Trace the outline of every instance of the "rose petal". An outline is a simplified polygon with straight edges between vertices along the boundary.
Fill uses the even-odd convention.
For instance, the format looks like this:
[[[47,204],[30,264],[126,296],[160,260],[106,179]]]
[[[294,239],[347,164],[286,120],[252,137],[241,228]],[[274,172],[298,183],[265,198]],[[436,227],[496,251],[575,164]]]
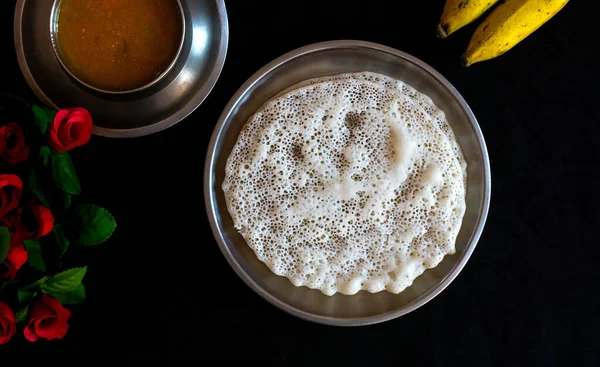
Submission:
[[[13,210],[17,207],[22,195],[22,190],[23,184],[20,178],[13,174],[2,174],[0,177],[0,217],[2,217],[9,212]]]
[[[63,309],[62,305],[57,299],[46,294],[43,294],[40,300],[49,307],[56,312],[57,312]]]
[[[80,111],[75,111],[70,114],[68,118],[68,122],[74,124],[85,124],[88,119],[84,113]]]
[[[74,108],[72,108],[71,111],[72,115],[79,117],[87,124],[92,125],[92,117],[88,110],[84,108],[78,107]]]
[[[67,121],[59,128],[58,135],[57,135],[61,142],[65,147],[70,145],[73,141],[71,137],[71,131],[70,133],[73,124],[71,121]]]
[[[72,125],[70,133],[71,139],[74,141],[78,141],[83,137],[85,136],[86,131],[85,126],[81,123],[77,123]]]
[[[24,337],[29,341],[34,342],[38,340],[38,337],[34,330],[32,326],[27,325],[24,330]]]
[[[0,208],[1,208],[5,205],[3,204],[8,202],[9,195],[6,191],[2,190],[0,190]]]
[[[4,127],[0,127],[0,154],[3,154],[6,149],[6,144],[8,131],[9,130]]]
[[[62,144],[57,136],[57,132],[53,130],[49,132],[48,144],[51,148],[60,153],[61,152],[66,150],[64,146]]]
[[[63,121],[67,118],[71,111],[68,109],[61,109],[56,113],[53,121],[50,130],[54,130],[56,132]]]
[[[82,146],[87,144],[91,138],[92,132],[91,124],[89,127],[86,127],[80,131],[79,136],[77,140],[77,146]]]
[[[17,208],[20,200],[22,196],[22,192],[20,189],[16,189],[12,188],[9,192],[9,199],[10,205],[7,206],[11,209],[8,210],[9,212]]]
[[[29,153],[30,153],[29,147],[25,144],[20,147],[20,150],[10,157],[9,162],[12,165],[22,162],[26,161],[29,157]]]
[[[60,335],[60,331],[61,325],[57,322],[58,318],[56,317],[49,317],[51,318],[46,318],[37,322],[35,326],[36,334],[40,337],[49,340],[55,339]]]
[[[0,301],[0,317],[2,317],[6,319],[11,322],[15,322],[16,318],[14,313],[12,309],[5,303]]]
[[[1,189],[7,186],[12,186],[20,190],[22,190],[23,186],[22,180],[17,176],[13,174],[1,174],[0,177],[0,189]]]
[[[17,268],[17,270],[24,264],[27,262],[28,257],[28,253],[25,249],[24,245],[20,244],[13,247],[9,250],[9,254],[7,254],[7,258],[10,258],[11,263]]]
[[[15,315],[12,309],[4,302],[0,302],[0,344],[4,344],[8,342],[16,332]]]
[[[51,211],[46,207],[42,205],[39,205],[37,211],[38,215],[37,217],[38,221],[38,225],[37,238],[47,235],[53,229],[54,225],[54,217]]]
[[[4,280],[9,279],[11,280],[15,278],[17,272],[27,260],[28,254],[23,245],[19,244],[10,248],[6,256],[6,257],[2,263],[7,268],[6,272],[0,273],[0,279]]]
[[[70,310],[66,308],[63,307],[62,311],[62,315],[65,319],[65,321],[67,321],[71,318],[72,314]]]
[[[74,142],[76,142],[78,146],[84,145],[88,142],[91,135],[92,127],[92,120],[91,116],[88,111],[82,108],[74,108],[72,113],[69,117],[69,121],[72,125],[70,129],[71,135],[70,135]]]
[[[48,234],[53,229],[54,223],[54,217],[51,211],[47,207],[32,200],[21,207],[18,212],[23,224],[23,234],[25,239],[37,239]]]
[[[36,323],[36,331],[38,336],[45,339],[49,340],[56,339],[62,339],[66,334],[68,330],[69,325],[67,323],[68,318],[62,317],[59,315],[57,316],[44,319]]]
[[[42,318],[55,316],[56,314],[55,310],[44,301],[45,298],[50,297],[45,294],[43,294],[41,298],[32,303],[30,307],[30,319],[32,320],[38,318]]]
[[[14,322],[0,316],[0,344],[4,344],[6,343],[12,338],[16,331],[16,326]]]
[[[66,120],[70,112],[68,109],[62,109],[57,112],[53,121],[51,125],[48,130],[48,143],[50,147],[59,152],[66,150],[64,146],[58,136],[58,134],[60,127]]]
[[[10,149],[5,150],[2,156],[11,167],[19,163],[27,160],[29,156],[29,148],[24,142],[18,146],[9,150]]]
[[[23,225],[20,220],[18,216],[6,216],[0,219],[0,225],[8,228],[11,238],[10,247],[20,244],[24,239],[24,229]]]
[[[25,139],[23,131],[20,125],[14,122],[12,122],[7,125],[11,130],[12,134],[10,135],[14,135],[16,140],[15,145],[12,150],[22,147],[25,143]]]
[[[57,339],[63,339],[66,335],[68,331],[69,327],[70,326],[66,323],[64,323],[57,333],[56,336]]]

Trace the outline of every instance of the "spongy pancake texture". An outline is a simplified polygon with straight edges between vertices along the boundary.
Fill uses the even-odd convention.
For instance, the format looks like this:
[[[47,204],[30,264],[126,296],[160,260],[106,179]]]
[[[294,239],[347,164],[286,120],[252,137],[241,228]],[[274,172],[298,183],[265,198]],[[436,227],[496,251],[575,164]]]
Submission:
[[[286,277],[295,285],[317,289],[329,296],[338,292],[350,295],[362,290],[400,293],[428,268],[436,267],[445,255],[455,253],[455,242],[465,210],[466,163],[443,113],[429,98],[403,83],[379,74],[357,73],[309,80],[281,93],[261,107],[245,124],[227,161],[223,189],[228,209],[236,228],[259,259],[278,275]]]

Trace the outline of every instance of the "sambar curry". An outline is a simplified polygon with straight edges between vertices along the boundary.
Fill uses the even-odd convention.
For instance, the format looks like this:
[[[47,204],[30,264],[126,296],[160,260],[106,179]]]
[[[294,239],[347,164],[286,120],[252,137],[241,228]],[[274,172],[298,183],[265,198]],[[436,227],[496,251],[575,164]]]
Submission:
[[[123,91],[137,89],[153,81],[168,68],[176,56],[181,43],[183,22],[178,4],[173,0],[62,0],[58,15],[57,43],[59,52],[66,67],[81,81],[95,88],[110,91]]]

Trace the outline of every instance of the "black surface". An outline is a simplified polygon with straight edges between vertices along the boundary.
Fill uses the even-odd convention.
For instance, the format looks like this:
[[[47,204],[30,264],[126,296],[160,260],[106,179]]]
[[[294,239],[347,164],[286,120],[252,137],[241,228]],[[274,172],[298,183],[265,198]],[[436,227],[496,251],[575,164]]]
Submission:
[[[18,335],[8,344],[0,347],[0,352],[87,352],[90,359],[105,355],[118,360],[116,352],[139,356],[133,365],[162,361],[151,356],[160,353],[173,361],[189,354],[195,366],[217,356],[219,362],[259,362],[264,365],[304,365],[326,362],[342,365],[416,364],[492,366],[497,365],[558,366],[570,362],[577,366],[598,366],[600,323],[598,273],[600,249],[598,188],[600,184],[598,138],[600,120],[597,67],[600,63],[592,11],[581,1],[572,1],[558,15],[523,42],[500,58],[463,69],[458,60],[476,26],[471,25],[444,40],[436,38],[434,31],[444,0],[426,1],[250,1],[227,1],[231,34],[226,64],[214,91],[190,117],[170,129],[148,137],[120,140],[93,137],[90,144],[73,153],[86,199],[110,209],[120,225],[110,241],[93,250],[87,277],[88,301],[74,310],[70,332],[63,341],[28,343]],[[478,247],[462,273],[442,294],[415,312],[383,324],[358,328],[334,328],[301,321],[275,308],[252,292],[235,274],[221,254],[211,234],[204,209],[201,175],[209,138],[220,112],[239,86],[258,69],[283,53],[314,42],[337,39],[362,39],[397,48],[424,60],[444,75],[460,91],[477,116],[488,145],[493,175],[491,211]],[[13,47],[13,1],[0,1],[1,89],[35,101],[19,70]]]

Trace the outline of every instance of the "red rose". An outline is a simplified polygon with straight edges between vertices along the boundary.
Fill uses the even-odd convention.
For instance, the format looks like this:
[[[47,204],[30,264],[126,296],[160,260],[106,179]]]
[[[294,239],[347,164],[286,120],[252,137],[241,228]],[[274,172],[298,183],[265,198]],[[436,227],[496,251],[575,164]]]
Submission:
[[[52,231],[54,224],[54,218],[50,210],[46,207],[34,201],[30,201],[19,209],[19,216],[23,225],[24,233],[24,240],[36,239],[36,240]]]
[[[0,345],[8,342],[16,332],[16,321],[15,315],[12,309],[6,304],[0,301]]]
[[[19,244],[10,248],[6,257],[2,263],[0,263],[0,280],[13,280],[15,277],[17,272],[28,259],[28,254],[23,245],[24,244]]]
[[[71,316],[71,312],[62,306],[60,302],[47,294],[43,294],[41,298],[33,302],[29,308],[29,315],[26,326],[24,331],[24,335],[27,340],[34,342],[41,338],[49,340],[56,339],[62,339],[66,334],[69,327],[67,321]]]
[[[10,245],[11,247],[21,243],[24,239],[25,233],[25,229],[21,221],[18,217],[14,216],[6,216],[0,219],[0,226],[6,227],[9,231],[11,240],[10,241]]]
[[[7,213],[17,208],[17,207],[22,196],[22,192],[23,184],[21,179],[17,176],[13,174],[0,174],[0,218],[4,217]]]
[[[92,132],[92,120],[91,116],[87,110],[83,108],[72,108],[68,109],[63,109],[57,112],[53,121],[49,127],[49,145],[58,152],[67,151],[75,147],[85,145],[90,139]]]
[[[7,125],[0,128],[0,151],[2,156],[6,161],[11,166],[26,160],[29,155],[29,149],[25,142],[25,138],[21,127],[16,123],[12,122]]]

